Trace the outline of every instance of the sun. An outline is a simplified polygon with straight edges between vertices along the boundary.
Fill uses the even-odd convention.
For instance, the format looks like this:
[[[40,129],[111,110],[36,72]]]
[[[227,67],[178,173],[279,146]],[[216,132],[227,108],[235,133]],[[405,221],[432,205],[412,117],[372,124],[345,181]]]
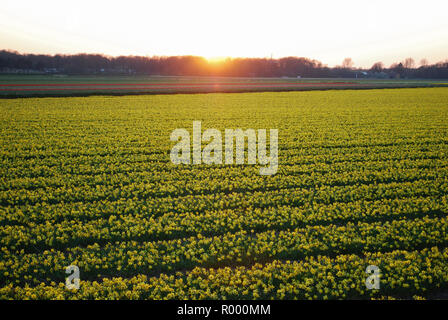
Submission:
[[[223,62],[230,57],[220,57],[214,56],[212,57],[205,57],[205,59],[206,59],[208,63],[213,64],[219,64]]]

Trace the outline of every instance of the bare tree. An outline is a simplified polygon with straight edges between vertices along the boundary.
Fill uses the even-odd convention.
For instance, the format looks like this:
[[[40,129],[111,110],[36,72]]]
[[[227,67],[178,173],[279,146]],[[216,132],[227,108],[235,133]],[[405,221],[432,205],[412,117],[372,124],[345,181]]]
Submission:
[[[373,72],[381,72],[384,68],[384,64],[381,62],[377,62],[373,64],[370,70]]]
[[[350,58],[345,58],[342,63],[342,68],[347,69],[352,69],[354,65],[354,63],[352,59]]]
[[[410,69],[414,68],[415,64],[415,62],[413,58],[409,57],[408,59],[407,57],[403,63],[404,68],[409,69]]]
[[[429,64],[428,60],[425,58],[424,58],[420,60],[420,66],[425,67]]]

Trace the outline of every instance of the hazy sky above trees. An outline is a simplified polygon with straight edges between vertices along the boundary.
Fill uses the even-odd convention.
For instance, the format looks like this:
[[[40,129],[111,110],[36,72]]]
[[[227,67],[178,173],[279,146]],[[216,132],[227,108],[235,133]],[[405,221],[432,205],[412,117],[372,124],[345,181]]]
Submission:
[[[268,57],[301,56],[319,60],[330,66],[340,65],[345,57],[352,57],[355,67],[369,67],[377,61],[383,61],[386,66],[411,56],[417,62],[425,57],[431,64],[448,58],[448,2],[432,0],[423,1],[347,1],[282,1],[245,1],[239,0],[213,1],[209,0],[119,1],[49,1],[2,0],[0,12],[0,49],[10,49],[25,53],[101,53],[112,55],[198,55],[210,58],[231,56],[248,57]]]

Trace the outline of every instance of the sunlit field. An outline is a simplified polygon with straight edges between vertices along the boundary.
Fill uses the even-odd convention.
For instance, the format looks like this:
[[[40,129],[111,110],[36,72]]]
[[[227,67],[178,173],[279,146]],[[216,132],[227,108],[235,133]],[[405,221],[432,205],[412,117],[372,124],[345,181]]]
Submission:
[[[432,298],[447,294],[448,280],[448,88],[408,88],[404,89],[345,90],[157,95],[0,99],[0,173],[0,299],[261,299]],[[271,176],[259,175],[259,165],[173,165],[170,160],[170,133],[177,128],[185,128],[191,133],[194,120],[202,121],[202,128],[279,129],[279,172]],[[79,290],[67,290],[65,286],[65,268],[70,265],[79,266],[81,282]],[[371,264],[381,269],[381,287],[377,290],[366,290],[366,268]],[[88,78],[70,79],[70,83],[87,83]],[[364,85],[363,80],[340,80]],[[37,83],[54,83],[42,77]],[[275,81],[309,82],[300,79]]]

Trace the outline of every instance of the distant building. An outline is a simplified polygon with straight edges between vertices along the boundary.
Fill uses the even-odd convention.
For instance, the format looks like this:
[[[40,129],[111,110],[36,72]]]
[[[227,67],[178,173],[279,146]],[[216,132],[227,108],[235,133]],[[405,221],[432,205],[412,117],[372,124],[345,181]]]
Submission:
[[[57,73],[58,71],[58,69],[56,68],[44,68],[44,72],[47,73]]]

